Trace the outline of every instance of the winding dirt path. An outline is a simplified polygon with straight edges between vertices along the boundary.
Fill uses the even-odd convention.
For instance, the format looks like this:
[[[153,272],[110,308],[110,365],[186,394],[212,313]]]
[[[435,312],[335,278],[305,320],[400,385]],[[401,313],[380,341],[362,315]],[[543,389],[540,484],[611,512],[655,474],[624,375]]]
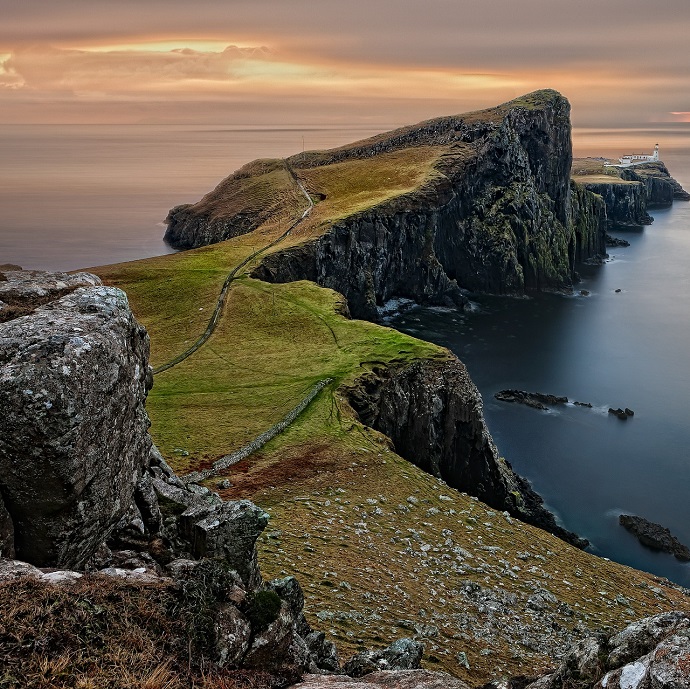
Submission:
[[[218,297],[214,311],[204,332],[189,348],[168,362],[159,366],[153,370],[154,375],[161,373],[177,365],[193,354],[203,346],[215,331],[223,311],[230,286],[237,276],[238,272],[255,258],[282,241],[291,233],[293,229],[308,217],[315,205],[302,182],[298,179],[290,165],[285,161],[287,171],[309,204],[299,219],[293,222],[284,233],[268,244],[252,253],[230,271],[225,280]]]

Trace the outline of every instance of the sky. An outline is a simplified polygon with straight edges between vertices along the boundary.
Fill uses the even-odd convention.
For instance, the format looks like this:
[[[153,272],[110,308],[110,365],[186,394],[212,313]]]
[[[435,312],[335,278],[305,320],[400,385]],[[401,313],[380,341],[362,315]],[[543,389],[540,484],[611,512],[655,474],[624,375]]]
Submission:
[[[570,99],[576,127],[642,126],[659,122],[690,121],[690,0],[377,0],[0,0],[0,123],[166,123],[258,125],[323,123],[352,124],[404,123],[491,106],[540,88],[555,88]]]

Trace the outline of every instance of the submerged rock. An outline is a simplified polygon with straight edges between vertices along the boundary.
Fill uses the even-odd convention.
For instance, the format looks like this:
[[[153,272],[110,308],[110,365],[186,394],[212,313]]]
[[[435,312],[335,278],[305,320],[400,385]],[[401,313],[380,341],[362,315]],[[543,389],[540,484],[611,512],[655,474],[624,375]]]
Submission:
[[[672,554],[678,559],[682,561],[690,561],[690,549],[679,541],[667,528],[637,516],[627,515],[620,515],[619,519],[619,523],[638,538],[640,543],[652,549]]]
[[[557,396],[550,394],[538,393],[534,393],[513,389],[508,389],[497,392],[494,396],[497,400],[517,403],[541,410],[548,410],[547,404],[553,405],[568,404],[568,398],[564,396]],[[579,403],[580,407],[586,405]]]
[[[629,247],[630,243],[626,240],[620,238],[614,237],[609,234],[606,234],[606,245],[610,247]]]

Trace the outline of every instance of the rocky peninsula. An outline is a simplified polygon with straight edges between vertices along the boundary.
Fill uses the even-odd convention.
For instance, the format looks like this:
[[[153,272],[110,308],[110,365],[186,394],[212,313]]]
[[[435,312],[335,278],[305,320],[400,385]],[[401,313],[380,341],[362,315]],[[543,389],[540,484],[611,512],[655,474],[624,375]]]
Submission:
[[[484,423],[481,399],[464,366],[449,351],[373,323],[380,307],[392,296],[464,307],[472,290],[506,294],[571,289],[576,262],[604,254],[606,202],[571,179],[569,104],[555,91],[540,91],[483,112],[429,121],[338,149],[249,164],[197,204],[171,210],[167,238],[190,251],[93,270],[98,275],[39,275],[6,269],[0,281],[0,400],[8,411],[0,437],[0,610],[0,678],[6,686],[119,686],[124,677],[132,686],[283,687],[303,679],[303,686],[478,687],[627,687],[630,675],[669,689],[687,680],[689,592],[678,585],[593,556],[545,510],[539,498],[499,454]],[[299,415],[257,450],[213,474],[206,471],[279,424],[317,389]],[[179,356],[205,333],[204,344],[182,360]]]
[[[255,269],[252,275],[266,281],[281,282],[307,279],[345,294],[353,317],[376,319],[376,308],[392,297],[406,297],[422,302],[464,305],[467,291],[522,295],[527,290],[570,289],[575,263],[605,252],[605,217],[602,199],[570,181],[571,139],[568,101],[555,91],[539,91],[486,111],[435,119],[388,133],[332,151],[303,153],[281,162],[257,161],[229,177],[197,204],[176,207],[169,213],[166,239],[176,248],[190,248],[258,229],[266,218],[252,210],[258,189],[275,183],[281,168],[302,180],[316,202],[315,216],[302,241],[270,253]],[[380,180],[410,160],[418,171],[412,185],[387,188]],[[364,182],[383,187],[365,204],[343,207]],[[375,179],[361,178],[374,172]],[[293,201],[289,195],[284,208]]]

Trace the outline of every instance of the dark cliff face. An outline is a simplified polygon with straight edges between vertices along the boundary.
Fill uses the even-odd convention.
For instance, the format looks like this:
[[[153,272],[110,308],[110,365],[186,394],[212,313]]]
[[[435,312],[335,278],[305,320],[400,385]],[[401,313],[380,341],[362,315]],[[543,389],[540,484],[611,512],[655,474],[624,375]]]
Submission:
[[[336,223],[321,237],[304,246],[289,249],[265,258],[253,275],[267,281],[285,282],[306,277],[346,295],[354,316],[375,319],[376,308],[392,296],[408,297],[423,303],[463,304],[462,290],[503,294],[521,294],[528,290],[569,289],[575,260],[604,252],[604,226],[597,203],[580,191],[575,205],[570,185],[571,145],[568,100],[548,90],[480,114],[437,121],[432,135],[427,123],[388,140],[389,147],[434,141],[451,142],[450,150],[438,164],[439,176],[421,189]],[[366,155],[366,150],[354,149],[357,156]],[[378,140],[377,150],[387,145]]]
[[[606,219],[609,226],[639,226],[652,224],[653,218],[648,214],[647,209],[669,207],[676,200],[690,200],[690,196],[676,180],[672,178],[666,166],[661,162],[641,164],[626,168],[610,168],[606,174],[612,174],[611,182],[606,182],[601,179],[589,182],[586,177],[578,177],[580,185],[603,199],[606,210]]]
[[[606,205],[602,197],[586,189],[581,185],[571,181],[571,215],[570,224],[574,236],[570,246],[574,248],[574,253],[571,257],[575,263],[581,263],[594,256],[606,254],[605,239],[605,232],[602,237],[602,229],[607,227]]]
[[[676,200],[690,200],[690,196],[670,174],[663,162],[643,163],[621,171],[622,179],[638,181],[644,184],[647,192],[647,206],[651,208],[658,207],[668,207]]]
[[[587,190],[601,197],[605,203],[607,220],[609,225],[618,226],[638,226],[651,224],[654,220],[647,212],[647,187],[642,181],[631,181],[627,183],[622,183],[618,180],[612,183],[596,182],[583,184]]]
[[[515,474],[508,463],[500,456],[484,422],[482,399],[460,360],[454,358],[443,363],[423,361],[398,369],[381,369],[365,375],[345,391],[353,407],[363,422],[388,436],[393,442],[396,452],[429,473],[443,479],[450,486],[473,495],[494,508],[508,511],[511,515],[548,531],[579,547],[587,546],[587,542],[557,525],[552,514],[545,510],[541,499],[525,480]]]

